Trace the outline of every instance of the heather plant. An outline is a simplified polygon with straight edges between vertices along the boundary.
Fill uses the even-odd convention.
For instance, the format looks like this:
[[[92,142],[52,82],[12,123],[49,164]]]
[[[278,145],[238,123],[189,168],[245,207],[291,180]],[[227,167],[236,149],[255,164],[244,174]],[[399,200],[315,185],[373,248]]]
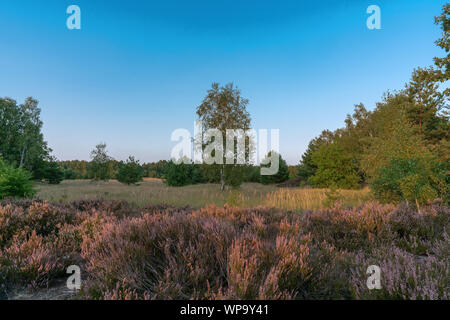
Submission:
[[[339,204],[332,208],[305,213],[302,222],[303,229],[314,234],[314,241],[319,243],[325,241],[339,249],[356,250],[373,247],[382,243],[392,241],[392,235],[387,225],[390,213],[395,207],[387,205],[384,206],[374,202],[371,202],[359,208],[344,208]]]
[[[197,210],[187,207],[177,207],[163,204],[139,209],[122,201],[86,200],[65,204],[52,204],[47,202],[9,199],[0,204],[0,294],[6,294],[12,287],[21,286],[34,289],[53,285],[53,280],[66,276],[65,269],[72,264],[81,265],[85,278],[79,298],[102,299],[448,299],[450,243],[448,233],[450,209],[440,201],[419,210],[412,204],[387,205],[371,202],[356,208],[347,208],[338,203],[331,208],[307,212],[300,214],[277,209],[260,207],[244,209],[227,205],[220,207],[212,205]],[[369,265],[377,265],[381,267],[382,290],[368,290],[366,269]]]
[[[220,286],[225,272],[226,264],[224,260],[234,232],[233,227],[225,222],[209,218],[197,218],[181,213],[175,213],[169,216],[159,213],[145,214],[140,218],[125,219],[117,223],[107,223],[102,230],[91,239],[85,237],[82,246],[82,254],[92,278],[92,285],[86,290],[89,296],[101,298],[101,292],[105,290],[109,291],[118,289],[115,285],[123,279],[127,280],[121,284],[120,290],[135,290],[141,297],[145,295],[155,298],[176,298],[203,297],[209,286]],[[117,262],[124,258],[131,262],[125,265]]]
[[[50,242],[46,242],[44,238],[38,235],[33,231],[31,235],[24,240],[15,236],[10,246],[2,250],[0,258],[0,265],[1,272],[9,282],[22,284],[34,288],[47,286],[50,280],[64,271],[61,258],[56,255]]]
[[[448,258],[443,260],[438,259],[434,256],[419,257],[405,251],[396,247],[381,247],[373,250],[370,255],[356,255],[355,262],[357,266],[353,272],[351,283],[354,293],[356,299],[397,299],[414,300],[418,299],[425,300],[449,299],[450,269]],[[381,270],[381,289],[377,290],[369,290],[366,285],[364,277],[368,265],[378,265]],[[446,247],[450,245],[447,241]]]

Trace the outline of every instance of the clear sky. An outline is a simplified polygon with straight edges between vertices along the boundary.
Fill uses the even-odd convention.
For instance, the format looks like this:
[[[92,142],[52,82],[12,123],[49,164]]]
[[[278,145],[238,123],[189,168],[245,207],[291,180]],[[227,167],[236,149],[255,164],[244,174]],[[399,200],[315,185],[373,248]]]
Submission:
[[[0,97],[10,97],[21,103],[28,95],[40,100],[45,138],[60,160],[89,159],[89,152],[98,142],[106,142],[112,157],[121,160],[132,154],[144,162],[168,159],[175,143],[170,141],[171,132],[179,127],[192,131],[196,108],[201,102],[212,82],[234,82],[250,101],[249,109],[254,129],[280,129],[280,152],[290,164],[297,164],[310,139],[326,128],[333,130],[344,125],[345,116],[352,111],[354,104],[362,102],[371,110],[387,89],[402,89],[415,67],[432,65],[432,57],[443,54],[433,43],[440,35],[439,27],[434,24],[434,17],[440,13],[444,0],[335,0],[323,1],[279,0],[275,1],[251,0],[166,0],[162,1],[112,0],[0,0]],[[74,3],[81,8],[81,30],[68,30],[66,26],[66,8]],[[368,30],[366,8],[373,3],[381,8],[381,30]]]

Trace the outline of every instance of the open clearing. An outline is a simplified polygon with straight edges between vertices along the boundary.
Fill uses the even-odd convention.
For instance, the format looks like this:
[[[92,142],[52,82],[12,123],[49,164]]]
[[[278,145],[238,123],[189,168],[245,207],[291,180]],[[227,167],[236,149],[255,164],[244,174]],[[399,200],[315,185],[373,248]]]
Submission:
[[[221,192],[218,184],[201,184],[182,187],[168,187],[163,181],[155,179],[147,179],[137,185],[128,186],[113,180],[106,182],[95,182],[88,180],[67,180],[58,185],[37,184],[38,193],[35,197],[53,202],[66,202],[90,199],[125,200],[139,207],[146,205],[164,203],[179,206],[188,206],[199,208],[209,204],[220,206],[225,204],[246,208],[258,206],[262,206],[293,210],[319,209],[328,206],[330,202],[337,197],[346,206],[358,206],[371,199],[370,189],[354,190],[337,190],[337,193],[330,195],[330,191],[326,189],[296,188],[279,188],[273,185],[264,185],[256,183],[245,183],[238,189],[231,189]]]

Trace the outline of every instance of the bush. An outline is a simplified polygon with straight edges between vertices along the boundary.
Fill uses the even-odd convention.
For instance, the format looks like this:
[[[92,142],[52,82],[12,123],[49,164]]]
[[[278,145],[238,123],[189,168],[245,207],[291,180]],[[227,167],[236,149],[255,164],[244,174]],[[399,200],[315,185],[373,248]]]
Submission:
[[[369,255],[357,255],[355,261],[355,267],[353,271],[351,283],[356,299],[369,299],[373,300],[380,299],[396,300],[400,299],[407,300],[446,300],[450,299],[450,295],[448,290],[450,283],[449,277],[450,273],[450,268],[448,262],[448,254],[444,259],[440,259],[434,255],[419,257],[393,246],[389,247],[383,247],[374,249]],[[369,290],[365,281],[360,281],[365,277],[367,266],[374,265],[379,266],[382,272],[380,280],[381,284],[381,290]],[[449,245],[448,238],[446,244],[447,247]],[[437,250],[435,253],[440,254]]]
[[[393,158],[389,164],[381,168],[371,184],[372,189],[376,197],[380,200],[385,202],[400,201],[408,201],[414,203],[423,204],[440,196],[445,198],[448,194],[448,187],[445,181],[446,177],[445,171],[437,162],[417,158],[403,159]]]
[[[138,182],[142,181],[143,175],[143,170],[141,166],[138,161],[133,158],[135,157],[130,156],[126,163],[120,163],[118,172],[116,176],[116,179],[120,182],[128,185],[137,183]]]
[[[244,179],[245,182],[254,182],[259,183],[261,178],[260,173],[260,169],[258,166],[254,166],[248,165],[249,166],[245,166],[245,170]]]
[[[170,186],[184,186],[199,183],[204,181],[202,171],[198,164],[187,163],[181,162],[178,164],[172,160],[167,163],[167,166],[165,171],[165,175],[166,183]]]
[[[345,189],[356,189],[360,187],[360,177],[358,174],[358,170],[356,162],[352,158],[338,143],[324,144],[316,151],[312,155],[312,163],[318,167],[314,175],[308,179],[312,186],[322,188],[335,187]]]
[[[32,196],[35,192],[33,189],[33,185],[31,180],[32,176],[29,172],[21,168],[15,168],[6,164],[0,157],[0,199],[7,197],[14,197],[23,198]]]
[[[279,157],[279,168],[276,174],[272,175],[261,175],[260,178],[260,182],[264,184],[274,184],[281,183],[288,180],[289,178],[289,169],[285,160],[279,154],[274,151],[271,151],[262,162],[261,167],[270,167],[270,163],[268,164],[264,164],[270,160],[273,152],[275,157],[278,155]]]

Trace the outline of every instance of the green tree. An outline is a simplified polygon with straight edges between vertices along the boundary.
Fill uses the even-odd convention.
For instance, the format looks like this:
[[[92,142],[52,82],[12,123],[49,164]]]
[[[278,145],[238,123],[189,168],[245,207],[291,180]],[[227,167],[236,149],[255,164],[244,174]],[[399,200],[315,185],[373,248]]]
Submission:
[[[95,149],[91,151],[91,161],[88,169],[93,180],[97,181],[100,180],[106,181],[110,179],[111,175],[110,168],[109,164],[112,159],[108,154],[106,149],[107,145],[105,143],[101,143],[96,145]]]
[[[128,185],[137,183],[138,182],[142,181],[143,175],[143,170],[138,160],[135,160],[135,158],[131,156],[130,156],[125,163],[120,163],[119,166],[118,172],[116,176],[117,180],[120,182]]]
[[[246,109],[248,103],[248,99],[242,98],[241,93],[232,83],[220,87],[218,83],[213,83],[211,88],[208,92],[201,105],[197,107],[197,115],[203,124],[203,130],[214,129],[219,130],[222,135],[222,142],[226,143],[226,133],[227,129],[241,129],[245,131],[250,129],[251,118]],[[233,164],[226,164],[225,153],[221,164],[216,164],[210,165],[210,169],[216,171],[220,179],[221,190],[224,190],[227,183],[232,181],[234,185],[238,181],[244,179],[237,177],[227,177],[227,175],[242,175],[244,170],[230,168],[226,169],[227,166],[239,166],[236,162]],[[248,147],[250,144],[246,138],[246,161],[252,151]],[[205,143],[202,138],[203,147]],[[224,145],[223,150],[226,150]]]
[[[297,175],[301,178],[306,181],[307,180],[316,173],[317,167],[312,160],[312,154],[320,148],[323,144],[327,144],[332,142],[334,138],[334,133],[328,130],[324,130],[319,137],[314,138],[310,141],[307,149],[303,155],[298,168],[298,173]]]
[[[167,161],[165,160],[159,160],[161,161],[150,163],[146,163],[142,165],[142,167],[144,171],[144,176],[154,178],[163,178],[165,174],[165,169],[167,165]]]
[[[343,148],[337,143],[330,143],[332,144],[322,145],[317,151],[312,154],[312,161],[318,167],[315,175],[309,178],[309,182],[315,187],[333,187],[349,189],[355,189],[360,187],[360,178],[358,174],[358,168],[351,156],[347,154]]]
[[[52,159],[48,161],[44,160],[36,162],[36,168],[33,172],[33,179],[38,180],[43,180],[50,184],[57,184],[61,183],[64,179],[64,172],[59,163],[56,160]]]
[[[281,155],[274,151],[270,151],[263,161],[262,162],[262,163],[266,163],[270,161],[272,155],[280,157],[279,158],[279,168],[277,173],[273,175],[261,175],[260,178],[260,182],[263,184],[272,184],[281,183],[288,180],[289,178],[289,170],[286,162],[282,157]],[[269,164],[261,164],[261,167],[268,167],[271,165]]]
[[[16,166],[23,167],[32,172],[37,167],[36,163],[47,158],[51,151],[44,140],[41,130],[43,124],[40,118],[40,108],[38,108],[38,101],[28,97],[23,104],[19,105],[14,100],[7,98],[0,98],[0,153],[5,161]]]
[[[379,104],[377,108],[374,112],[374,120],[376,128],[376,134],[369,139],[367,148],[362,156],[361,166],[369,182],[376,176],[380,168],[387,165],[392,159],[396,158],[401,159],[410,158],[415,155],[421,154],[430,153],[424,140],[410,123],[407,118],[405,105],[397,103],[403,102],[404,95],[390,98],[383,104]],[[399,107],[403,106],[403,110]]]
[[[417,127],[418,134],[423,135],[425,139],[434,144],[445,138],[449,129],[448,120],[441,112],[444,108],[444,94],[440,92],[438,83],[436,82],[435,71],[431,68],[423,69],[418,67],[413,73],[411,81],[406,85],[406,94],[410,97],[412,101],[406,110],[408,118],[412,124]]]

